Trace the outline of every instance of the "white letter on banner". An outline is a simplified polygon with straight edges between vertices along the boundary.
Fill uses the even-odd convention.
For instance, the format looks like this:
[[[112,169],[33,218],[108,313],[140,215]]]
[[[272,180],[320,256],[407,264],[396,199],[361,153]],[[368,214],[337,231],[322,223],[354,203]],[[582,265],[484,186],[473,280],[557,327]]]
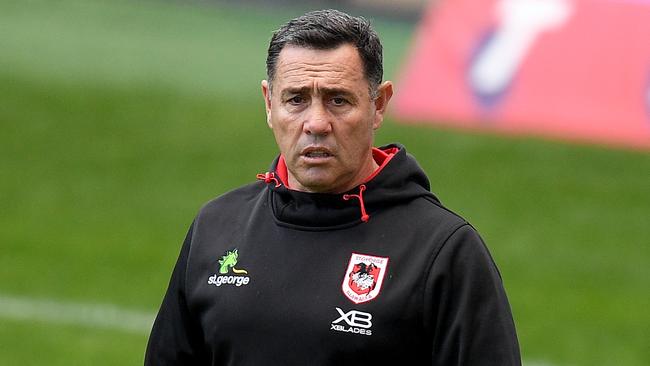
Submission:
[[[569,0],[502,0],[498,3],[497,10],[500,21],[499,27],[477,57],[470,70],[470,81],[472,86],[479,95],[494,95],[503,91],[509,84],[536,40],[543,32],[559,28],[567,22],[573,10],[573,3]]]

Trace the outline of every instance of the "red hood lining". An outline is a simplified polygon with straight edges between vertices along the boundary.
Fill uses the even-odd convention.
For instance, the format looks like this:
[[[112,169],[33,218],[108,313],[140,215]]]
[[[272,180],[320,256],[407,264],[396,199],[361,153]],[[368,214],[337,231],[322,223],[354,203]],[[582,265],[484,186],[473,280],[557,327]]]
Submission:
[[[373,179],[379,174],[395,155],[400,149],[396,147],[390,148],[383,150],[373,147],[372,152],[373,160],[380,166],[370,175],[364,179],[362,183],[367,183]],[[291,189],[288,183],[288,171],[284,157],[280,155],[276,168],[276,172],[280,180],[287,188]]]

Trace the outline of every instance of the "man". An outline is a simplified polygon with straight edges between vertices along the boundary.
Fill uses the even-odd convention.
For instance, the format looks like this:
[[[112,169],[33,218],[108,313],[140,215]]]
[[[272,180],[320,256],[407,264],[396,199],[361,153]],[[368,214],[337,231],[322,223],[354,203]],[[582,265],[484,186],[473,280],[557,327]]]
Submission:
[[[499,274],[479,235],[466,221],[444,208],[430,192],[428,179],[413,158],[399,144],[373,149],[373,134],[382,122],[392,91],[392,83],[382,80],[382,49],[377,35],[363,18],[355,18],[335,10],[311,12],[289,22],[273,34],[268,51],[267,66],[268,80],[262,82],[268,125],[273,131],[280,151],[269,172],[257,176],[261,180],[220,196],[202,208],[190,228],[150,337],[145,361],[146,365],[443,365],[521,365],[513,321]]]

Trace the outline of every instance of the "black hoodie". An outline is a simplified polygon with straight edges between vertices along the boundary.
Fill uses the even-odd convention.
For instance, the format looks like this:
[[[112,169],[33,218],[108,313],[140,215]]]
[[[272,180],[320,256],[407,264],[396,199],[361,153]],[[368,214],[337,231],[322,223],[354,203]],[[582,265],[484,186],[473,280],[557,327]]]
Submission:
[[[226,194],[206,204],[196,217],[188,233],[150,337],[144,365],[228,365],[236,366],[301,365],[521,365],[519,349],[511,313],[499,273],[479,235],[465,220],[443,207],[429,191],[429,182],[415,160],[400,145],[388,145],[373,153],[381,168],[362,184],[345,194],[319,194],[300,192],[286,188],[286,167],[281,157],[276,159],[270,172],[257,176],[262,180]]]

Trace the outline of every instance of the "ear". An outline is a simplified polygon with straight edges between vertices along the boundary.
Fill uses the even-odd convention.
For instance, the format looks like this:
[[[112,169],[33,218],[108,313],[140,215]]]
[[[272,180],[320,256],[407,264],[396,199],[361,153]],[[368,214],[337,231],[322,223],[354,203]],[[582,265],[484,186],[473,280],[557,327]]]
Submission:
[[[385,81],[377,88],[377,97],[374,101],[375,109],[375,116],[373,124],[373,129],[378,129],[382,124],[384,116],[386,112],[388,103],[393,95],[393,86],[391,81]]]
[[[272,129],[273,127],[271,121],[271,92],[269,86],[269,84],[267,80],[263,80],[261,83],[261,88],[265,103],[267,122],[268,126]]]

